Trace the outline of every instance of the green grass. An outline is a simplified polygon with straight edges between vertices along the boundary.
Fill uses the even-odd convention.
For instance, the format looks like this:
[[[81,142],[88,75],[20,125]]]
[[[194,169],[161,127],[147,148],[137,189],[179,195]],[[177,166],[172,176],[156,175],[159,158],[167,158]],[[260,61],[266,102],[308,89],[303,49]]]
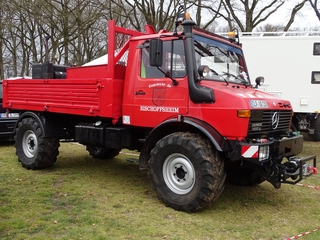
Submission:
[[[132,155],[121,154],[113,160],[105,161],[97,160],[90,157],[83,146],[70,143],[61,143],[59,159],[51,169],[38,171],[26,170],[18,163],[12,144],[1,144],[0,149],[0,239],[183,239],[215,239],[285,239],[303,232],[309,231],[320,227],[320,213],[319,209],[320,191],[303,187],[283,184],[280,190],[274,189],[267,181],[255,187],[238,187],[227,184],[223,193],[213,205],[201,212],[190,214],[179,212],[167,207],[157,199],[156,194],[152,189],[146,171],[139,171],[137,163],[126,161],[126,158],[138,158]],[[315,153],[320,156],[320,143],[312,142],[305,142],[305,147],[302,156]],[[320,186],[320,175],[316,175],[302,181],[302,183]],[[320,239],[320,230],[304,237],[304,239]],[[127,150],[123,153],[132,153]]]

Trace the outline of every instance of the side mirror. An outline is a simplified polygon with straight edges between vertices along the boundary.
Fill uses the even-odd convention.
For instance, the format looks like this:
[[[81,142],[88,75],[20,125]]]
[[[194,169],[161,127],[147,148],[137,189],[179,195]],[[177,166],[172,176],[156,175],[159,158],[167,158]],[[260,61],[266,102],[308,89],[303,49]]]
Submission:
[[[149,55],[150,66],[158,67],[162,66],[163,56],[163,44],[162,40],[158,38],[159,39],[152,39],[150,40],[149,49],[150,52]]]
[[[256,84],[255,88],[258,88],[258,86],[262,86],[264,82],[264,77],[260,76],[261,77],[257,77],[255,80]]]

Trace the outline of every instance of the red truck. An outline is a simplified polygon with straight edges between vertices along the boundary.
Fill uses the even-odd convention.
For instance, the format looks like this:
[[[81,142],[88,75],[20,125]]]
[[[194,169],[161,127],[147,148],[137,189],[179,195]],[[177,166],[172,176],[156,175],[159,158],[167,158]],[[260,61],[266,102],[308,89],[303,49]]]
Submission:
[[[41,169],[51,167],[57,160],[60,139],[70,139],[85,145],[89,154],[96,158],[108,159],[116,157],[123,148],[140,151],[139,169],[148,168],[153,187],[159,197],[166,205],[178,210],[192,212],[205,208],[218,198],[224,188],[226,179],[232,183],[244,186],[259,184],[267,180],[276,188],[280,188],[281,183],[295,184],[305,177],[317,172],[315,155],[302,158],[295,157],[303,149],[303,136],[290,130],[293,111],[290,102],[276,97],[259,90],[251,84],[243,52],[238,40],[226,38],[195,27],[195,23],[183,13],[182,18],[177,17],[175,30],[171,32],[163,30],[157,33],[148,25],[144,33],[116,26],[114,21],[109,21],[108,32],[108,61],[104,64],[92,66],[65,67],[47,63],[33,65],[32,79],[3,80],[3,105],[9,111],[15,109],[21,110],[15,129],[15,147],[19,162],[27,169]],[[183,29],[177,30],[181,24]],[[123,41],[122,47],[117,45]]]

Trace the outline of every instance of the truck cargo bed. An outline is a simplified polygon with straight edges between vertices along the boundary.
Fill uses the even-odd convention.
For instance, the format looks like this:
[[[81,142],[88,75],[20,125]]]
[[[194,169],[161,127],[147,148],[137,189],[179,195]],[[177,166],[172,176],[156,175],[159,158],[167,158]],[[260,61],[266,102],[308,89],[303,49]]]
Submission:
[[[115,119],[121,117],[121,106],[123,87],[123,79],[97,78],[89,78],[58,79],[24,79],[9,80],[3,80],[3,104],[4,108],[12,108],[25,110],[53,112],[79,115],[109,117]]]

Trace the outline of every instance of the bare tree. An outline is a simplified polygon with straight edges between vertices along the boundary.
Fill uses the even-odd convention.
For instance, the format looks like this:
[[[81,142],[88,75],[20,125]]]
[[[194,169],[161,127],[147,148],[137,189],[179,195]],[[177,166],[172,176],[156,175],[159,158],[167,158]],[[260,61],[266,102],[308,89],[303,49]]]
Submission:
[[[308,0],[305,0],[301,1],[302,2],[296,4],[293,8],[291,12],[290,18],[285,27],[284,26],[284,31],[288,31],[290,27],[294,21],[296,15],[303,7],[307,1]]]
[[[236,0],[223,0],[223,4],[226,12],[225,20],[226,18],[229,26],[237,26],[241,31],[246,32],[250,32],[259,25],[264,22],[288,2],[284,0],[266,0],[262,1],[256,0],[251,1],[243,0],[240,1]],[[302,0],[294,6],[291,12],[290,18],[286,24],[283,30],[288,30],[293,22],[296,14],[305,4],[306,0]]]
[[[117,15],[116,19],[125,19],[127,24],[128,22],[131,27],[139,31],[144,31],[144,25],[148,24],[154,27],[156,31],[161,29],[165,29],[172,30],[174,25],[174,21],[176,16],[179,5],[183,5],[183,0],[171,0],[173,1],[165,0],[127,0],[123,1],[115,0],[111,0],[113,6],[116,6],[116,12],[112,15]]]
[[[50,54],[50,61],[55,63],[68,65],[74,63],[81,64],[91,60],[101,53],[101,49],[105,49],[107,37],[105,33],[107,28],[103,20],[103,11],[101,3],[97,0],[84,1],[76,0],[45,0],[25,1],[13,0],[7,5],[6,13],[11,16],[11,21],[5,21],[9,24],[0,24],[6,28],[0,31],[2,35],[5,34],[2,38],[1,44],[10,57],[10,65],[5,64],[3,60],[0,63],[10,67],[10,76],[25,75],[30,73],[30,63],[44,62],[46,54],[44,49],[45,37],[50,36],[49,46]],[[7,14],[1,14],[1,22],[3,18]]]
[[[276,24],[266,24],[264,25],[258,26],[256,29],[257,32],[280,32],[284,31],[284,27],[282,25]]]
[[[52,53],[51,60],[59,62],[63,59],[63,64],[72,64],[69,59],[75,58],[72,56],[72,52],[76,51],[73,49],[69,49],[71,42],[76,41],[81,45],[81,38],[79,38],[85,28],[90,28],[96,19],[92,15],[88,16],[84,15],[84,11],[90,12],[86,10],[91,7],[90,6],[91,1],[69,0],[45,0],[45,10],[43,14],[44,22],[42,25],[42,30],[46,35],[51,36],[52,46]],[[80,57],[74,57],[77,59]]]
[[[196,15],[195,19],[196,25],[202,27],[200,28],[206,29],[210,28],[213,24],[214,22],[220,18],[222,18],[225,20],[229,19],[226,16],[221,14],[223,3],[221,0],[214,0],[216,1],[208,0],[193,0],[195,1],[190,1],[188,2],[190,6],[187,8],[191,8],[191,9],[195,8]],[[209,17],[203,17],[205,16],[211,16]]]
[[[0,79],[3,79],[4,77],[4,61],[3,57],[4,49],[4,32],[6,28],[5,24],[6,22],[6,17],[7,10],[5,5],[3,1],[1,1],[0,4]]]
[[[317,5],[317,0],[308,0],[308,1],[313,9],[314,9],[314,11],[316,15],[320,22],[320,10]]]

